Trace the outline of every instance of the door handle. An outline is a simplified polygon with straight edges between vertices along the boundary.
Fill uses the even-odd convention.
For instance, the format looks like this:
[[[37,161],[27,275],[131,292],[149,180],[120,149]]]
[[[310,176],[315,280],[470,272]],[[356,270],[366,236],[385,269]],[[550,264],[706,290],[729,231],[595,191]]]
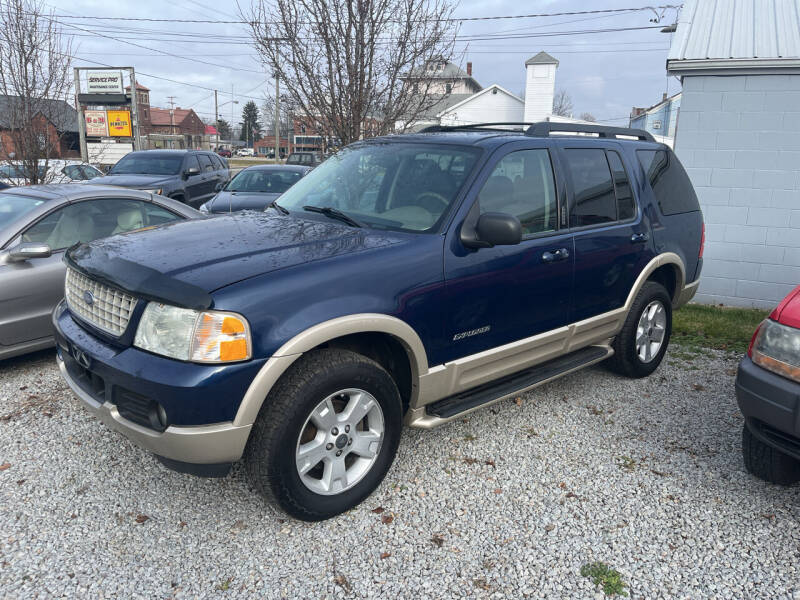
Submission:
[[[546,263],[550,263],[564,260],[568,259],[570,255],[568,249],[564,248],[560,248],[552,251],[545,251],[542,255],[542,261]]]
[[[646,233],[636,233],[631,236],[631,243],[640,243],[647,242],[649,238],[648,234]]]

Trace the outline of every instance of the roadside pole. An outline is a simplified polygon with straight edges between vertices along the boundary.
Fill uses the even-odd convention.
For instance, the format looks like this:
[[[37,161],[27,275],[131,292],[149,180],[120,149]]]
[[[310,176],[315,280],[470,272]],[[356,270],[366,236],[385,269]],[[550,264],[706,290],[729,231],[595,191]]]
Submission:
[[[79,121],[78,125],[79,129],[79,143],[82,162],[88,162],[88,155],[86,139],[86,127],[85,116],[79,100],[80,88],[79,69],[74,67],[75,103]]]
[[[218,93],[216,89],[214,90],[215,110],[215,127],[217,131],[217,146],[221,145],[220,144],[219,124],[218,101]]]
[[[131,89],[131,113],[133,130],[132,130],[134,145],[134,150],[142,150],[138,113],[137,100],[138,92],[134,68],[131,66],[129,73],[130,73]]]
[[[280,135],[279,128],[280,130],[279,102],[279,77],[276,71],[275,78],[275,118],[274,122],[275,126],[274,128],[275,140],[275,160],[276,164],[279,164]]]

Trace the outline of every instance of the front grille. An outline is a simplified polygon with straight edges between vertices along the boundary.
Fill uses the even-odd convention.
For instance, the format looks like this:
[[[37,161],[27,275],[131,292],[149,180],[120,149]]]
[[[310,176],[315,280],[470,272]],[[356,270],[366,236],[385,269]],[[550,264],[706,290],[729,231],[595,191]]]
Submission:
[[[93,280],[72,268],[68,268],[65,281],[65,296],[69,309],[76,315],[101,330],[117,337],[121,336],[125,331],[129,322],[131,314],[137,303],[137,299],[129,294]]]

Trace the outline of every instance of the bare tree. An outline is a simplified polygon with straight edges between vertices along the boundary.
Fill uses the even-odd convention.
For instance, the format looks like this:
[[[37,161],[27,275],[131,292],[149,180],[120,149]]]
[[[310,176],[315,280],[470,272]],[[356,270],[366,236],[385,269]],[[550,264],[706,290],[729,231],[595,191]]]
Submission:
[[[595,122],[596,120],[595,116],[588,112],[584,112],[582,113],[581,113],[579,118],[582,120],[591,122]]]
[[[553,107],[552,114],[567,117],[571,116],[573,108],[572,100],[567,91],[562,89],[556,92],[553,103]]]
[[[278,77],[300,113],[317,122],[343,145],[366,135],[393,132],[397,123],[403,131],[448,93],[440,91],[442,79],[417,77],[412,84],[407,84],[409,78],[423,73],[433,65],[440,65],[453,59],[457,22],[452,19],[453,6],[449,0],[261,0],[242,18],[251,24],[252,37],[263,63]]]
[[[45,12],[45,3],[38,0],[7,0],[0,5],[0,93],[3,97],[0,106],[0,125],[3,131],[3,147],[0,151],[0,160],[13,164],[18,175],[30,184],[47,182],[49,159],[59,155],[67,119],[76,114],[67,103],[71,85],[69,69],[72,51],[72,39],[64,34],[51,12]]]

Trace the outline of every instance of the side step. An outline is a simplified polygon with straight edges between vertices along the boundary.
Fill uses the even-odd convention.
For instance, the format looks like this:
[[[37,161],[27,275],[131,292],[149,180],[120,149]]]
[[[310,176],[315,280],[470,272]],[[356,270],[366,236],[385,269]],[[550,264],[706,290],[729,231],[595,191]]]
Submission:
[[[590,346],[550,361],[446,398],[426,406],[427,415],[445,420],[478,407],[531,388],[537,385],[588,365],[601,361],[613,354],[613,350],[606,346]]]

